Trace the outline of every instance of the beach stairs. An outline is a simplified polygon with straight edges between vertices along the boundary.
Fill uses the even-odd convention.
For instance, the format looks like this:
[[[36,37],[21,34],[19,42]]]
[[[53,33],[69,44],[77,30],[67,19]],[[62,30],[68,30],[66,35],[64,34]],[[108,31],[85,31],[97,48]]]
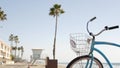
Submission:
[[[56,59],[49,59],[49,57],[46,58],[46,63],[45,68],[58,68],[58,64]]]

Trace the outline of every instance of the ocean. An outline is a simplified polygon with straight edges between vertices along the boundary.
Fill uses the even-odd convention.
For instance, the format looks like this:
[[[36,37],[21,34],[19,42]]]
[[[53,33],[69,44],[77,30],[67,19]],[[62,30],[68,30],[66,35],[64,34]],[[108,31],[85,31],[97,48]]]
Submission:
[[[120,63],[112,63],[113,67],[114,68],[120,68]],[[104,68],[110,68],[107,63],[103,63]],[[68,63],[60,63],[58,64],[62,65],[66,67]]]

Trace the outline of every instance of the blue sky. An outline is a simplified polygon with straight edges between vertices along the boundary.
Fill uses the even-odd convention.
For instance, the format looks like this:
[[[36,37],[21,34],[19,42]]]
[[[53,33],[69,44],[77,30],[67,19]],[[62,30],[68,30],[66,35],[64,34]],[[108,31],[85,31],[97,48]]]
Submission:
[[[44,56],[48,56],[52,58],[52,51],[54,32],[55,18],[54,18],[51,16],[49,16],[49,9],[55,4],[61,4],[63,9],[64,9],[65,13],[59,16],[58,23],[57,43],[56,46],[57,44],[56,58],[61,62],[66,61],[64,62],[68,62],[75,57],[76,57],[76,54],[71,50],[69,42],[69,34],[72,33],[87,33],[86,28],[86,22],[90,19],[95,16],[98,18],[90,24],[90,30],[96,33],[105,26],[108,25],[106,26],[120,25],[120,1],[118,0],[75,0],[77,1],[71,0],[46,0],[34,0],[36,1],[30,0],[19,0],[21,1],[13,0],[12,1],[6,0],[0,0],[0,5],[7,15],[7,20],[0,23],[0,26],[3,26],[3,28],[0,28],[0,39],[4,41],[8,44],[10,44],[10,42],[8,40],[10,34],[18,35],[19,36],[20,44],[17,46],[24,46],[25,50],[24,58],[28,59],[29,57],[32,53],[31,49],[34,48],[43,48],[44,50],[42,55]],[[120,30],[118,29],[111,31],[108,32],[108,31],[97,37],[97,40],[104,40],[117,43],[120,43],[120,39],[119,34],[120,36]],[[112,62],[119,62],[118,59],[120,59],[120,55],[116,55],[119,50],[119,48],[109,47],[110,48],[101,46],[99,48],[103,50],[110,58]],[[104,61],[98,54],[95,55]],[[115,55],[113,58],[113,54]]]

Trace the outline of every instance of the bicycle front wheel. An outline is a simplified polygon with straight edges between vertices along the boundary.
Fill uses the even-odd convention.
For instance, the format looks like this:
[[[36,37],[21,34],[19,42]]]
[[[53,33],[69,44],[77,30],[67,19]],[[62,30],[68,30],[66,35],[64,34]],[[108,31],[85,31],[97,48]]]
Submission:
[[[94,57],[92,63],[91,65],[91,63],[92,57],[88,55],[84,55],[86,56],[81,56],[74,59],[68,64],[66,68],[103,68],[103,65],[102,64],[98,59]]]

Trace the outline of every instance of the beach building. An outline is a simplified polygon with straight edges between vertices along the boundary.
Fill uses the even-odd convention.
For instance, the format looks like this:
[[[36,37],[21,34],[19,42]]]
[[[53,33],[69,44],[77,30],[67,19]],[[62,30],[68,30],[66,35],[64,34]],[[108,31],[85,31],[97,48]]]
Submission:
[[[4,42],[0,40],[0,61],[1,61],[5,60],[3,61],[10,60],[11,59],[10,54],[11,56],[11,47]]]

